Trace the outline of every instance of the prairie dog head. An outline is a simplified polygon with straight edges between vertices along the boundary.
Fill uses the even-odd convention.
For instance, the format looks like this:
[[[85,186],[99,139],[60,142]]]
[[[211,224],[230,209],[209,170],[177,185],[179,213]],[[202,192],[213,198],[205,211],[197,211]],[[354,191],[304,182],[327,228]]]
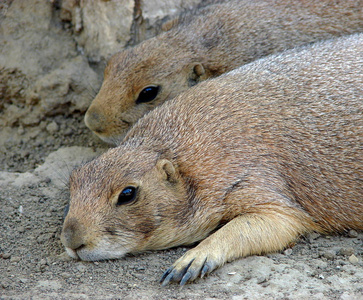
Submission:
[[[99,92],[91,104],[85,116],[86,126],[103,140],[111,144],[116,144],[136,121],[146,113],[165,101],[174,97],[191,86],[206,78],[206,72],[202,64],[192,58],[193,54],[187,49],[167,43],[156,37],[142,43],[135,47],[116,54],[110,59],[104,73],[104,80]]]
[[[149,149],[139,149],[133,151],[135,144],[131,143],[110,150],[96,159],[86,164],[73,172],[70,181],[71,198],[69,211],[64,222],[61,238],[67,252],[71,257],[89,261],[106,259],[119,258],[128,253],[133,253],[147,250],[162,249],[182,244],[188,244],[205,237],[204,228],[189,225],[193,220],[192,213],[196,219],[199,215],[188,206],[191,196],[186,183],[178,172],[178,167],[170,160],[166,158],[161,158],[159,153]]]

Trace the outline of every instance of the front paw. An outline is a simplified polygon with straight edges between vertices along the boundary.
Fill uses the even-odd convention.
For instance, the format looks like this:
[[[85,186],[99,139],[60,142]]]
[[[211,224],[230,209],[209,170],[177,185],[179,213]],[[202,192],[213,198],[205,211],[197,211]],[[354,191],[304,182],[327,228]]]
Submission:
[[[188,251],[171,266],[163,275],[160,281],[161,285],[165,286],[171,282],[180,282],[180,285],[183,286],[188,282],[192,282],[200,275],[201,278],[212,271],[217,268],[220,264],[217,260],[212,254],[207,251],[203,251],[203,249],[198,249],[199,245],[197,247]]]

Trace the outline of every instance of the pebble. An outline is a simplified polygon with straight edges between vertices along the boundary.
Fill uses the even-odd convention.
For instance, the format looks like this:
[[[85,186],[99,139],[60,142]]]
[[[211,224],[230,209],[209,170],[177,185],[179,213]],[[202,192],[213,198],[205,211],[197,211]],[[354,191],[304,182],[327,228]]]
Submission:
[[[46,267],[45,265],[39,265],[41,264],[37,265],[36,269],[34,270],[37,272],[43,273],[45,271]]]
[[[323,270],[327,268],[328,267],[328,263],[324,261],[320,260],[316,260],[314,264],[316,268]]]
[[[40,134],[41,130],[39,128],[37,129],[32,130],[29,134],[30,138],[34,139],[36,137]]]
[[[352,247],[343,248],[345,247],[342,248],[339,250],[339,254],[343,256],[349,256],[353,254],[354,254],[355,251],[354,250]]]
[[[288,249],[284,250],[283,254],[284,252],[284,255],[288,256],[292,254],[293,250],[290,248],[289,247]]]
[[[82,263],[80,265],[79,263],[76,267],[76,268],[79,272],[84,273],[87,269],[86,265],[85,267]]]
[[[359,260],[358,259],[353,253],[349,258],[349,262],[354,265],[358,263]]]
[[[23,135],[25,131],[23,127],[24,126],[19,126],[18,129],[18,133],[19,135]]]
[[[11,256],[10,261],[12,263],[16,263],[20,261],[21,259],[21,257],[17,256]]]
[[[267,280],[266,276],[260,276],[258,277],[257,278],[257,284],[261,284],[267,281]]]
[[[2,258],[5,259],[9,259],[11,256],[11,254],[9,253],[4,253],[3,255],[2,253]]]
[[[58,131],[59,129],[59,128],[58,124],[54,121],[53,121],[47,125],[46,128],[47,131],[52,134]]]
[[[24,284],[28,282],[28,279],[26,278],[19,278],[19,281]]]
[[[24,226],[19,226],[18,228],[17,226],[17,231],[20,233],[24,233],[26,230]]]
[[[320,237],[320,234],[314,232],[310,234],[309,233],[308,238],[309,242],[311,243],[315,240]]]
[[[47,122],[45,121],[41,121],[39,125],[39,128],[43,130],[46,128],[47,124]]]
[[[65,279],[71,278],[72,276],[72,274],[67,272],[64,272],[60,274],[62,278],[63,277]]]
[[[39,263],[41,265],[47,265],[47,263],[46,259],[41,259]]]
[[[321,256],[329,260],[334,260],[336,257],[336,253],[333,251],[331,251],[327,250],[329,251],[324,251]]]
[[[302,249],[300,252],[301,255],[306,255],[310,253],[307,249]]]
[[[348,234],[349,237],[354,238],[358,237],[358,232],[357,231],[352,229],[352,230],[349,231]]]

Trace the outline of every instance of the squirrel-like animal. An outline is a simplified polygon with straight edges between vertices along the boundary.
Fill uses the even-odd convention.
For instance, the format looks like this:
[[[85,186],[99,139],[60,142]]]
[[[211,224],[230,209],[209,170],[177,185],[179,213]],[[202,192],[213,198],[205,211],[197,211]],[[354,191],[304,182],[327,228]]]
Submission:
[[[104,80],[101,88],[85,115],[85,124],[103,140],[110,143],[117,143],[130,127],[147,112],[203,80],[220,75],[256,59],[307,43],[363,31],[363,0],[349,0],[340,1],[322,0],[306,0],[302,1],[290,0],[237,0],[211,5],[192,12],[179,18],[170,30],[143,42],[135,47],[116,54],[110,59],[104,73]]]
[[[162,277],[163,285],[175,280],[183,285],[236,258],[281,250],[302,235],[314,231],[324,234],[343,233],[350,229],[363,230],[363,33],[318,43],[258,60],[217,78],[205,81],[158,107],[138,121],[132,128],[118,147],[111,149],[73,172],[70,179],[71,206],[64,222],[61,239],[70,256],[84,260],[96,260],[122,257],[127,253],[161,249],[200,242],[196,247],[186,252]]]

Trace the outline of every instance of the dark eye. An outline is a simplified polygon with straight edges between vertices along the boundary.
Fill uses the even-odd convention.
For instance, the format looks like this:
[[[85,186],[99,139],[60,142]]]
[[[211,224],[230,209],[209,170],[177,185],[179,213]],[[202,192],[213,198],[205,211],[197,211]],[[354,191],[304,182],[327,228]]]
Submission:
[[[135,200],[137,193],[137,188],[132,186],[128,186],[122,190],[118,197],[117,206],[129,203]]]
[[[149,102],[155,99],[159,91],[159,86],[148,86],[141,91],[136,101],[136,104],[145,103]]]

